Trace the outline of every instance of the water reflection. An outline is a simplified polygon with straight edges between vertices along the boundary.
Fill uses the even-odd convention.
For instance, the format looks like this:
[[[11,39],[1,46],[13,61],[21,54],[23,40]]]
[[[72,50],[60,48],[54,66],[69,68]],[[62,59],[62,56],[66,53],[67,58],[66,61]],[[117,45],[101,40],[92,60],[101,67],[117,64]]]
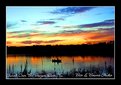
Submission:
[[[37,77],[41,78],[56,77],[62,77],[66,78],[75,77],[84,77],[85,72],[86,73],[101,74],[109,74],[113,75],[111,77],[115,76],[114,75],[114,59],[111,57],[92,56],[48,56],[50,57],[44,56],[34,56],[16,55],[8,55],[7,58],[7,77],[22,77],[20,76],[24,74],[23,73],[26,75],[28,74],[31,75],[30,77],[34,78]],[[35,76],[35,74],[39,75],[41,76]],[[30,76],[23,76],[24,77],[29,77]],[[79,74],[84,74],[82,76]],[[52,76],[47,76],[49,75],[54,75]],[[78,74],[80,75],[78,76],[76,75]],[[43,75],[45,76],[42,76]]]

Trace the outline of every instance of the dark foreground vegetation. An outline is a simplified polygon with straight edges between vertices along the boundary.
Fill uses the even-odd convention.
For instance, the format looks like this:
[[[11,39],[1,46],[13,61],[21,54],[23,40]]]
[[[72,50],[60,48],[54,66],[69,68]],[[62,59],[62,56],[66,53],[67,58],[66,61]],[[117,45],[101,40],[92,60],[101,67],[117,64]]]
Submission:
[[[114,41],[111,41],[107,43],[106,42],[95,44],[90,44],[74,45],[57,45],[53,46],[49,45],[44,46],[40,45],[29,46],[15,47],[7,47],[7,54],[19,54],[34,55],[38,55],[49,56],[53,55],[57,56],[55,55],[61,55],[59,56],[64,55],[96,55],[109,56],[113,56],[114,58]]]
[[[48,72],[44,70],[34,72],[34,74],[31,69],[32,68],[28,68],[29,62],[28,64],[27,60],[23,68],[22,64],[20,67],[21,69],[22,70],[15,72],[15,70],[14,70],[16,66],[15,65],[11,65],[11,67],[9,64],[9,68],[7,70],[7,78],[114,78],[114,67],[110,66],[112,65],[107,65],[105,61],[105,66],[101,67],[103,66],[97,66],[99,67],[91,66],[91,64],[89,68],[81,68],[83,67],[77,68],[79,69],[74,68],[71,70],[67,72],[62,71],[61,73],[57,73],[56,71]]]

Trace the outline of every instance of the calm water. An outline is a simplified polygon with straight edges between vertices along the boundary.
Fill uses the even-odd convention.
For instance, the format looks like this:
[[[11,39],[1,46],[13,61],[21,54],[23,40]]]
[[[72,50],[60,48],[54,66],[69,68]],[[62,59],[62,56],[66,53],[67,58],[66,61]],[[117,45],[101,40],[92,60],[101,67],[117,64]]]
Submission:
[[[42,72],[49,74],[48,73],[54,74],[55,72],[57,76],[58,75],[65,74],[72,72],[73,71],[80,73],[78,72],[86,71],[87,73],[87,69],[89,72],[95,72],[91,70],[95,69],[93,70],[97,69],[102,73],[106,73],[105,69],[109,67],[110,65],[112,69],[113,67],[114,69],[114,58],[110,57],[94,56],[53,56],[49,57],[45,56],[37,56],[39,57],[34,56],[30,56],[16,55],[8,55],[7,58],[7,78],[11,72],[12,73],[16,74],[24,71],[26,67],[26,70],[32,74],[42,74]],[[114,74],[114,70],[112,70],[113,75]]]

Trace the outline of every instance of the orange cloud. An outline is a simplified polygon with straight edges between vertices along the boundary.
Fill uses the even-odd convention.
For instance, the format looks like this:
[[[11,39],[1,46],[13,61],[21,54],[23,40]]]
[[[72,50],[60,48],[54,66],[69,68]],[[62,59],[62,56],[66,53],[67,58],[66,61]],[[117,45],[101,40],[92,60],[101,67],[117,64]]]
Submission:
[[[78,31],[80,32],[74,31],[66,32],[66,31],[62,33],[52,34],[42,34],[35,32],[34,34],[34,32],[27,34],[24,33],[23,35],[17,35],[16,33],[16,36],[13,32],[13,34],[11,33],[7,33],[7,46],[19,46],[34,45],[64,45],[77,44],[92,43],[105,42],[114,40],[114,29],[98,29],[100,30],[88,31]]]

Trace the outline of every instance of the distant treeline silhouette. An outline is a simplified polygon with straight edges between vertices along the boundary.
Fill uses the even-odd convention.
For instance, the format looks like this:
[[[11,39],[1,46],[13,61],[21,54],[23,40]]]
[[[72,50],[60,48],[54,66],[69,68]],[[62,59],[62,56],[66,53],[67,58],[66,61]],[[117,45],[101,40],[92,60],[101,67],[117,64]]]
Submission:
[[[53,45],[55,46],[49,45],[44,46],[42,45],[27,46],[17,47],[13,46],[9,47],[7,45],[7,54],[19,54],[34,55],[41,55],[45,56],[60,55],[58,56],[65,55],[95,55],[110,56],[114,56],[114,41],[109,41],[111,42],[104,42],[96,44],[90,44],[74,45]]]

